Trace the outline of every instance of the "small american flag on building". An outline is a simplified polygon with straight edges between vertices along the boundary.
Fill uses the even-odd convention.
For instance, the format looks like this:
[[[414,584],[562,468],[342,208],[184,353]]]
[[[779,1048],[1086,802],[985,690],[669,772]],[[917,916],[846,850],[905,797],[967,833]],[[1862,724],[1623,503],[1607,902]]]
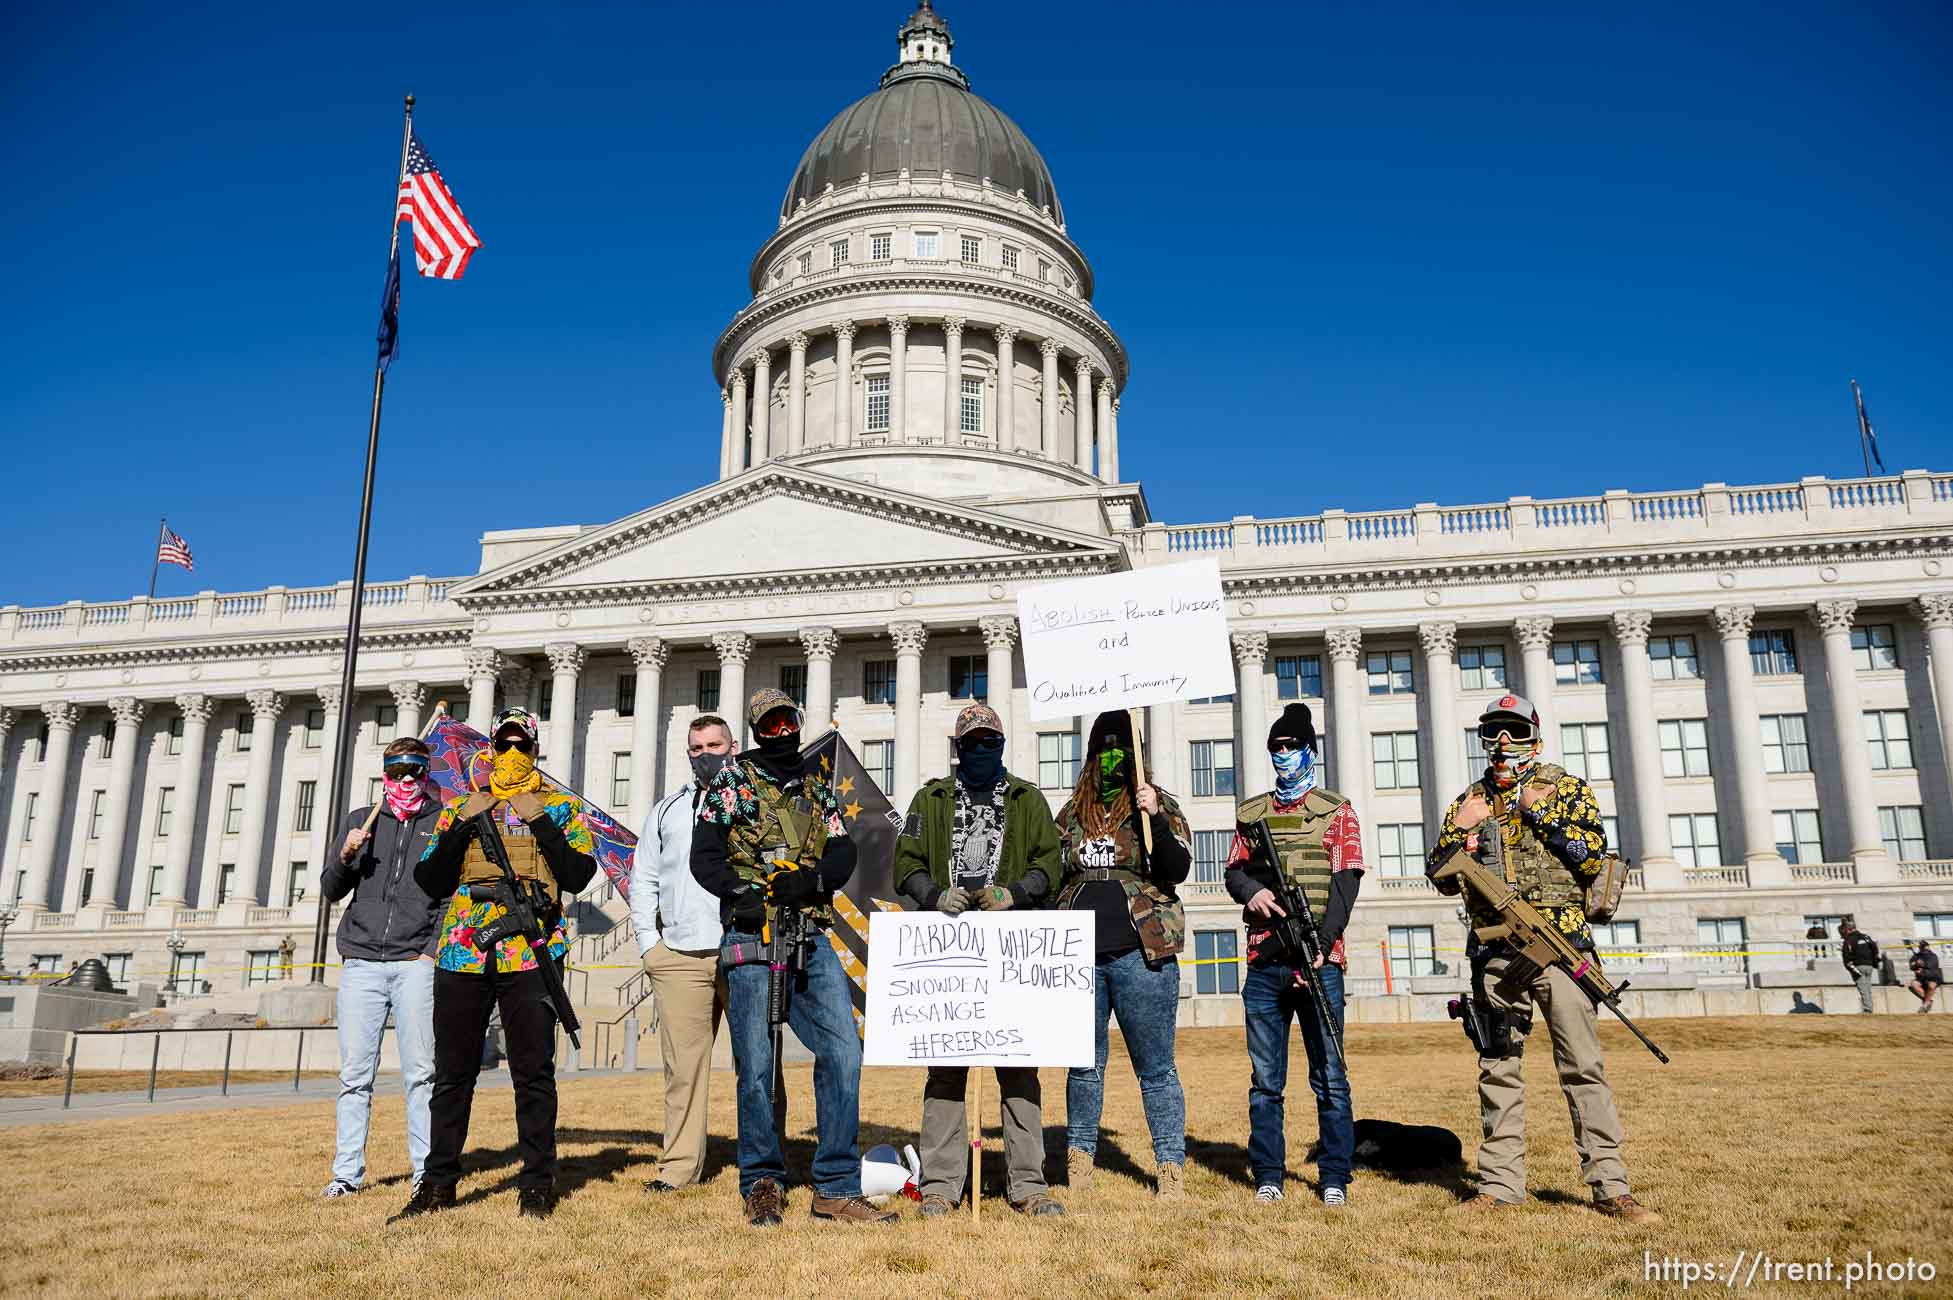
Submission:
[[[454,196],[414,132],[410,134],[405,170],[400,181],[396,221],[406,220],[412,223],[418,274],[429,277],[460,279],[480,241]]]
[[[188,571],[194,571],[191,551],[188,542],[165,525],[162,530],[157,559],[159,563],[170,563],[181,567]]]

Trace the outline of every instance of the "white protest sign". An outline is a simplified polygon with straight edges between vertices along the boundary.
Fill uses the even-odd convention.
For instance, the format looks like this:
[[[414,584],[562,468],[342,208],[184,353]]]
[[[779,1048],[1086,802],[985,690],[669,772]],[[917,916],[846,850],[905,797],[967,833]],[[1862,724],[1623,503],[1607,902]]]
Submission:
[[[870,915],[864,1063],[871,1066],[1092,1066],[1095,1057],[1094,1002],[1095,930],[1091,911],[1009,911],[947,915],[931,912],[877,912]]]
[[[1228,639],[1218,563],[1212,559],[1038,585],[1019,592],[1019,619],[1032,719],[1042,720],[1169,701],[1231,694],[1235,688],[1233,661]]]

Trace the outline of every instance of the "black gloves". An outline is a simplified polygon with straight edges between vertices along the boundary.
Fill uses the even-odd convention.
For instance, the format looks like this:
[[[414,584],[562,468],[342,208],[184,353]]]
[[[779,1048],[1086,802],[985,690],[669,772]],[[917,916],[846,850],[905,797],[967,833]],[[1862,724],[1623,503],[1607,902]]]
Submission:
[[[757,885],[749,885],[732,897],[729,914],[732,928],[747,932],[759,932],[765,923],[764,891]]]
[[[769,893],[771,901],[778,905],[788,907],[800,907],[808,905],[815,901],[820,891],[819,875],[815,870],[796,869],[776,871],[769,879]]]

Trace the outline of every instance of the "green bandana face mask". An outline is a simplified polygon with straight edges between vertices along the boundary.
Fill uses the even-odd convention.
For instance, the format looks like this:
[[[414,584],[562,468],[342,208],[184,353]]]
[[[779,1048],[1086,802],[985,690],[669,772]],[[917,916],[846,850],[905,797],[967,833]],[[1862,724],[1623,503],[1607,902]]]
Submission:
[[[1119,789],[1124,785],[1123,772],[1129,754],[1123,747],[1113,746],[1102,750],[1099,755],[1100,795],[1102,800],[1108,803],[1117,796]]]

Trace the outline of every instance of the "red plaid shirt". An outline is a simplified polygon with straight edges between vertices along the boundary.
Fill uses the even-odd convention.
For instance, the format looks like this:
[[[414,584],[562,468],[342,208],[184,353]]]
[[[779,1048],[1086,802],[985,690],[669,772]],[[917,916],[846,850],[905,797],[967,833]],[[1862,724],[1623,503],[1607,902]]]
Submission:
[[[1325,835],[1325,847],[1329,856],[1332,874],[1348,870],[1363,871],[1364,864],[1359,821],[1351,805],[1345,804],[1332,818]],[[1238,826],[1229,851],[1228,865],[1232,867],[1246,863],[1253,855],[1247,839]],[[1346,966],[1343,937],[1339,936],[1325,960]],[[1278,813],[1288,813],[1300,807],[1300,803],[1286,804],[1271,801],[1271,809]],[[1268,932],[1251,929],[1249,935],[1250,960],[1252,960],[1257,937]]]

